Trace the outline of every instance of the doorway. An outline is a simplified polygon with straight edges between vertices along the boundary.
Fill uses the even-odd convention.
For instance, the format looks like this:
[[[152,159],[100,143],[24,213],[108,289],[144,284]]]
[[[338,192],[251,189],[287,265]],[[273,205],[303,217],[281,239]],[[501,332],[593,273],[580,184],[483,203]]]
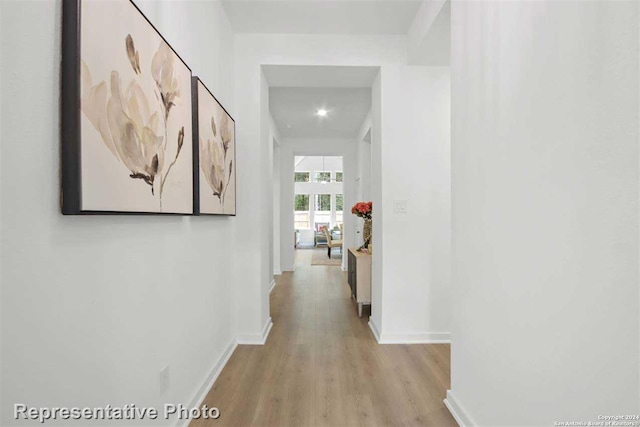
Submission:
[[[295,236],[294,245],[294,250],[313,250],[312,265],[342,265],[344,222],[344,185],[343,160],[342,156],[309,156],[299,155],[294,157],[294,193],[293,198],[294,232]]]
[[[274,207],[274,221],[279,217],[279,227],[274,227],[274,233],[280,233],[279,265],[274,265],[274,272],[286,272],[295,270],[295,251],[311,248],[323,248],[327,259],[338,259],[343,270],[347,271],[347,259],[344,255],[350,247],[358,247],[358,218],[350,214],[350,208],[369,192],[360,190],[361,182],[371,182],[370,173],[362,180],[363,171],[370,170],[370,152],[365,135],[371,128],[373,85],[379,74],[379,67],[262,65],[265,78],[269,117],[265,116],[265,123],[269,123],[278,142],[274,152],[274,167],[280,170],[272,175],[279,180],[279,211]],[[342,240],[341,247],[327,248],[328,238],[323,237],[325,226],[333,240]],[[363,169],[361,163],[363,157],[369,160]]]

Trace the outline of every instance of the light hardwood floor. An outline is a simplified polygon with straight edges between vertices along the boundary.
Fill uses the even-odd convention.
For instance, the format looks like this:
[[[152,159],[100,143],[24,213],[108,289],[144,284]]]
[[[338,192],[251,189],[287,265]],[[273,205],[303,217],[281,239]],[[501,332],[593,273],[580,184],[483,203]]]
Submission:
[[[274,325],[265,346],[239,345],[202,404],[220,408],[221,416],[218,420],[193,420],[190,427],[221,426],[436,426],[440,427],[457,426],[442,402],[450,385],[450,345],[378,345],[368,327],[368,311],[358,318],[356,304],[350,297],[345,273],[337,266],[310,266],[312,250],[298,250],[296,254],[296,271],[277,277],[277,285],[271,295],[271,313]]]

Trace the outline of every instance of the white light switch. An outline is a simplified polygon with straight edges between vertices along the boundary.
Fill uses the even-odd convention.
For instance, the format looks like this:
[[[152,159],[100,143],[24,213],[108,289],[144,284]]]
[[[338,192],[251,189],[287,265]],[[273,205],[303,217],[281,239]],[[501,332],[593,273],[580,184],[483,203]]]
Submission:
[[[395,200],[394,203],[394,212],[397,213],[403,213],[403,214],[407,213],[407,201],[405,200]]]

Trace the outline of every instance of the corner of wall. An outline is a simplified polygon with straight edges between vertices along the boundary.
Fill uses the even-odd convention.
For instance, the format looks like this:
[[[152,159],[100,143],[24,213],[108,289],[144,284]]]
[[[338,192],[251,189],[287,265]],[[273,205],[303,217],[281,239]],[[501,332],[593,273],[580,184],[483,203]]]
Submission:
[[[261,333],[257,334],[249,334],[239,335],[237,339],[237,343],[241,345],[264,345],[266,342],[273,326],[272,318],[269,316],[263,327]]]
[[[446,397],[443,402],[457,423],[461,427],[473,427],[478,426],[464,408],[459,400],[457,399],[452,390],[447,390]]]

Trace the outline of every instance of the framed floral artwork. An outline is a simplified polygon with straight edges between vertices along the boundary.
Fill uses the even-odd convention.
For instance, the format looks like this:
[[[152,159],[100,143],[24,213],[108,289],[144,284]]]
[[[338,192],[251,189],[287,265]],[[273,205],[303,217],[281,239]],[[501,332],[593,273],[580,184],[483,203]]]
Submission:
[[[132,1],[128,0],[97,1],[93,0],[63,0],[63,13],[61,107],[62,214],[128,214],[193,214],[191,70]]]
[[[194,214],[236,215],[236,158],[235,121],[198,77],[192,77],[193,122],[194,194]]]

